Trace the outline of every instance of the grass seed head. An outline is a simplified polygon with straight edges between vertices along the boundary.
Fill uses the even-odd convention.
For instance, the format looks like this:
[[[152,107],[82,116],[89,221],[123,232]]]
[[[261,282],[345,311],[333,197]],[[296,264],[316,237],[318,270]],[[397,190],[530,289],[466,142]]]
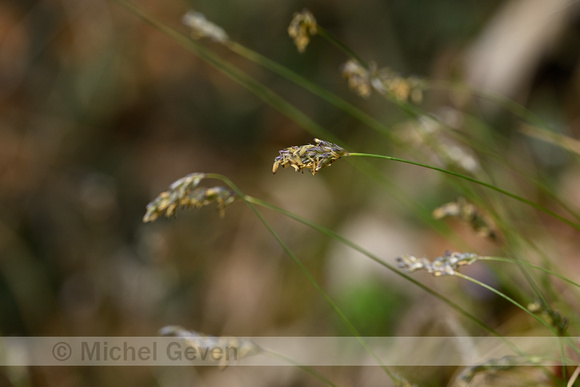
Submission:
[[[220,27],[212,22],[208,21],[203,14],[192,10],[185,15],[182,20],[183,24],[187,26],[191,29],[191,34],[193,38],[198,39],[205,37],[207,37],[219,43],[224,43],[229,40],[229,38],[225,31]]]
[[[155,199],[147,205],[147,211],[143,218],[143,222],[151,222],[164,215],[165,217],[175,216],[177,208],[201,208],[215,202],[217,204],[220,216],[224,217],[224,212],[226,207],[235,201],[237,197],[235,193],[225,187],[219,186],[208,188],[199,186],[200,181],[205,178],[205,174],[201,173],[193,173],[172,183],[168,191],[163,192]]]
[[[350,59],[342,66],[342,74],[347,80],[349,88],[362,97],[367,98],[370,96],[373,90],[382,95],[389,94],[402,101],[412,101],[416,103],[421,103],[423,96],[423,91],[425,87],[425,83],[422,79],[415,77],[404,77],[388,67],[378,69],[376,63],[371,62],[368,68],[367,68],[357,61]]]
[[[342,75],[347,79],[348,87],[360,96],[364,98],[370,97],[372,90],[370,80],[370,71],[356,61],[350,58],[342,67]]]
[[[280,155],[275,158],[272,171],[276,173],[279,167],[291,166],[295,171],[303,172],[304,169],[310,169],[314,175],[321,169],[330,165],[335,161],[344,156],[348,156],[348,152],[344,149],[337,145],[329,142],[318,139],[314,139],[316,145],[310,144],[299,146],[292,146],[279,151]]]
[[[310,37],[317,34],[317,24],[316,20],[311,12],[305,9],[303,11],[295,13],[293,19],[292,19],[288,28],[288,35],[292,38],[300,53],[304,52],[310,41]]]
[[[493,240],[497,240],[497,233],[494,227],[483,212],[476,206],[472,203],[468,202],[465,198],[459,197],[456,201],[447,203],[435,209],[432,213],[433,219],[441,219],[447,217],[453,217],[469,224],[473,230],[481,236],[487,237]]]
[[[551,326],[556,329],[560,336],[564,336],[568,327],[569,323],[568,318],[564,317],[560,312],[556,310],[551,308],[544,300],[539,299],[527,305],[527,309],[531,312],[535,314],[540,316]]]
[[[431,261],[426,258],[418,258],[412,255],[405,255],[396,259],[397,261],[398,267],[408,272],[413,272],[419,270],[425,270],[435,276],[443,276],[454,275],[456,270],[461,266],[473,264],[479,257],[473,253],[447,252],[443,255],[445,256],[438,257]]]

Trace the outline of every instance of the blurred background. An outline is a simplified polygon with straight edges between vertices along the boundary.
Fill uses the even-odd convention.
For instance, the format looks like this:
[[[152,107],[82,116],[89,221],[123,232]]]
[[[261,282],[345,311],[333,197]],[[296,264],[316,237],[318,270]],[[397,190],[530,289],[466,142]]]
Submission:
[[[216,172],[228,176],[247,194],[267,200],[341,233],[389,262],[406,253],[434,257],[455,246],[416,216],[415,202],[430,210],[458,195],[437,173],[412,167],[376,162],[393,183],[391,193],[361,174],[349,162],[339,162],[315,176],[283,170],[272,176],[271,165],[280,148],[313,142],[311,134],[169,38],[111,0],[5,0],[0,3],[0,334],[6,336],[153,336],[165,325],[177,325],[210,335],[253,336],[331,336],[351,334],[243,202],[229,207],[222,219],[214,208],[178,212],[177,218],[142,224],[145,206],[175,180],[191,172]],[[578,2],[569,0],[481,1],[376,0],[350,1],[139,1],[135,3],[156,18],[186,33],[180,19],[192,7],[225,29],[232,39],[278,62],[354,104],[395,130],[411,119],[400,108],[377,96],[365,100],[349,90],[339,68],[349,58],[316,36],[302,55],[286,34],[293,13],[307,6],[323,26],[368,60],[402,73],[428,79],[460,81],[503,95],[531,109],[560,133],[576,138],[580,137],[580,15]],[[363,336],[485,334],[478,328],[401,279],[329,239],[278,214],[264,211],[266,218],[343,309]],[[127,385],[287,386],[323,385],[311,376],[291,367],[261,369],[126,368],[62,368],[3,369],[0,373],[0,385],[30,386]],[[561,149],[518,135],[519,121],[496,105],[479,103],[441,91],[426,92],[421,108],[430,113],[457,119],[466,106],[505,140],[505,158],[549,176],[557,193],[580,207],[577,159]],[[398,149],[361,123],[295,85],[243,59],[214,42],[204,41],[205,45],[291,102],[350,146],[349,150],[422,158],[419,148]],[[478,312],[478,317],[495,327],[508,325],[504,334],[517,332],[514,310],[481,290],[421,275],[417,278]],[[321,370],[342,385],[384,385],[389,381],[379,370],[354,368]],[[571,276],[580,274],[572,263],[580,247],[575,236],[562,230],[561,257]],[[497,245],[473,235],[458,223],[450,225],[481,254],[498,253]],[[411,374],[425,385],[445,385],[454,371],[420,370]],[[494,284],[493,272],[471,271]]]

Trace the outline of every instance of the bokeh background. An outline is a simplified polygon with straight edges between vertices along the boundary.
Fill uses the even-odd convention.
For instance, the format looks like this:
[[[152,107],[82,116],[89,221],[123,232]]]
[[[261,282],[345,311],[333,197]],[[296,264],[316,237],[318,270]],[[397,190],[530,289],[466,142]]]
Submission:
[[[377,162],[393,182],[392,193],[361,174],[349,162],[339,162],[315,176],[284,170],[272,176],[271,165],[280,148],[312,142],[311,134],[172,40],[111,0],[5,0],[0,3],[0,334],[7,336],[152,336],[165,325],[177,325],[210,335],[255,336],[351,335],[347,329],[246,206],[235,203],[221,219],[213,208],[178,212],[177,218],[142,224],[146,204],[175,180],[191,172],[217,172],[229,177],[246,193],[274,203],[343,234],[389,261],[404,253],[435,256],[454,246],[415,216],[414,202],[431,209],[457,195],[438,174],[414,168]],[[139,1],[135,2],[154,17],[186,33],[180,19],[192,7],[225,29],[232,39],[284,65],[363,109],[394,130],[410,119],[400,108],[376,96],[365,100],[350,91],[339,69],[347,58],[328,42],[315,37],[304,54],[299,54],[285,31],[293,13],[307,6],[320,23],[366,59],[405,74],[436,80],[460,81],[502,94],[529,108],[565,135],[580,137],[580,15],[578,2],[565,0],[485,1],[428,0],[298,1]],[[266,218],[340,305],[364,336],[484,334],[406,282],[311,230],[277,214],[264,212]],[[126,368],[62,368],[0,369],[0,385],[31,386],[124,385],[282,386],[321,385],[317,380],[293,367],[260,369]],[[420,157],[420,149],[399,150],[371,130],[306,91],[209,41],[204,44],[269,87],[351,146],[351,150]],[[577,160],[562,150],[518,136],[517,120],[504,110],[482,102],[475,113],[506,140],[506,159],[522,160],[551,175],[560,194],[580,207]],[[489,294],[453,283],[437,281],[425,275],[419,279],[454,297],[491,325],[518,324],[514,312]],[[342,385],[384,385],[389,382],[379,370],[354,368],[321,370]],[[421,107],[428,113],[453,116],[465,106],[465,100],[440,91],[426,93]],[[422,370],[411,373],[425,385],[444,385],[455,370]],[[454,224],[483,253],[493,253],[497,247]],[[574,260],[578,245],[573,235],[567,234],[565,259]],[[478,273],[493,284],[493,273]],[[580,273],[570,264],[571,275]]]

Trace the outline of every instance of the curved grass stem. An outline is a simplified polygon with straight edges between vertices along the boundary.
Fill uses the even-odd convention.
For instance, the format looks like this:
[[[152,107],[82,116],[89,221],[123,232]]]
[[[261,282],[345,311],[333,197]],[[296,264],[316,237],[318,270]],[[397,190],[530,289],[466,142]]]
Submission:
[[[471,277],[458,272],[455,272],[454,276],[461,278],[468,281],[476,284],[492,292],[511,303],[525,312],[531,316],[545,326],[556,335],[558,335],[556,331],[552,326],[542,319],[530,311],[525,307],[513,299],[503,293],[488,285]]]
[[[317,34],[329,41],[333,45],[343,52],[349,57],[357,61],[361,65],[368,69],[369,69],[368,63],[346,44],[336,37],[331,33],[319,25],[317,25]]]
[[[458,272],[455,272],[454,276],[458,277],[478,285],[494,293],[522,310],[526,313],[531,316],[538,321],[543,325],[549,329],[555,336],[560,336],[559,332],[552,326],[547,322],[516,301],[505,294],[486,284],[471,277]],[[563,337],[569,347],[576,352],[580,354],[580,349],[567,337]]]
[[[365,157],[383,159],[418,166],[451,175],[473,183],[477,184],[495,191],[528,205],[549,215],[578,230],[580,230],[580,225],[566,218],[543,206],[525,198],[493,185],[460,173],[455,172],[423,163],[408,160],[390,156],[362,153],[354,153],[350,152],[348,156]]]
[[[521,260],[515,260],[507,258],[501,257],[492,257],[486,256],[484,257],[478,257],[479,260],[489,261],[502,262],[512,263],[520,265],[521,264],[537,270],[541,271],[558,278],[567,283],[580,289],[580,284],[579,284],[568,278],[549,269],[547,269],[541,266],[535,265],[525,261]]]

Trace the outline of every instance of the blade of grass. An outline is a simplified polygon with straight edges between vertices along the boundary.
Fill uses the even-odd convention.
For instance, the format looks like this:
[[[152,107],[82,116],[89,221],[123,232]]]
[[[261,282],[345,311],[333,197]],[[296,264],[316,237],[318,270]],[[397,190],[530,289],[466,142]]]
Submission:
[[[317,34],[329,41],[333,45],[343,52],[349,57],[354,59],[363,66],[368,69],[369,65],[353,50],[350,47],[321,26],[317,24]]]

